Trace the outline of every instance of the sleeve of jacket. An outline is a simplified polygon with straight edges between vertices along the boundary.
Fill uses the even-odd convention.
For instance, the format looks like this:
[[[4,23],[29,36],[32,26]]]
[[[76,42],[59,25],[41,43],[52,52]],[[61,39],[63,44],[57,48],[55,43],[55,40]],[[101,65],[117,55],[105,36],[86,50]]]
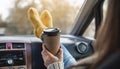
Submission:
[[[47,69],[64,69],[64,63],[62,62],[57,62],[53,63],[49,65],[48,65]]]

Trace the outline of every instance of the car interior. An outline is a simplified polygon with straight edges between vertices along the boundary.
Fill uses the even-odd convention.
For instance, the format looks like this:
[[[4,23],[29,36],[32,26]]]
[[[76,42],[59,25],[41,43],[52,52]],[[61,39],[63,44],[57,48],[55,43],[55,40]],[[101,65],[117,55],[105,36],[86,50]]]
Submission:
[[[70,53],[76,60],[80,60],[81,59],[89,56],[93,54],[94,53],[94,49],[93,45],[96,37],[96,32],[97,32],[100,25],[101,25],[101,21],[102,21],[104,16],[103,15],[103,8],[104,0],[85,0],[84,3],[78,13],[74,21],[75,25],[69,34],[61,34],[60,39],[60,43],[63,44]],[[0,69],[46,69],[46,67],[44,65],[43,59],[41,54],[42,48],[42,40],[33,35],[18,35],[14,36],[10,35],[0,35]],[[94,23],[95,31],[94,36],[93,38],[89,37],[87,37],[83,36],[86,30],[90,25],[93,19],[94,19]]]

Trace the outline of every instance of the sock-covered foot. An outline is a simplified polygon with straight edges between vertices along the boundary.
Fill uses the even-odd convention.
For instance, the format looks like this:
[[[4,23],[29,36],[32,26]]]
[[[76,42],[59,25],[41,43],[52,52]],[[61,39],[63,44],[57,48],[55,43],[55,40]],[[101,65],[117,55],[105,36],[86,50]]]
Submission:
[[[39,38],[41,38],[42,33],[45,28],[52,28],[53,26],[52,21],[52,17],[50,13],[48,12],[50,11],[44,10],[41,14],[41,15],[40,17],[36,9],[31,7],[31,8],[28,9],[28,16],[33,25],[34,29],[34,34]]]
[[[44,25],[50,28],[54,27],[53,26],[52,21],[52,17],[49,11],[45,10],[41,13],[40,18]]]

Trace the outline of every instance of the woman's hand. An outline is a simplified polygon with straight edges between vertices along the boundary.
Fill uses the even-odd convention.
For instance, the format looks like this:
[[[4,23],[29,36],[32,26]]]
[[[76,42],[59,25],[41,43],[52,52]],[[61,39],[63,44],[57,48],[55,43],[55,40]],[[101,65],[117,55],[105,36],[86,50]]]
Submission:
[[[60,48],[57,56],[55,56],[46,49],[44,44],[42,45],[43,51],[41,52],[44,62],[44,64],[47,68],[48,65],[53,63],[56,62],[62,62],[63,60],[63,52],[61,48]]]

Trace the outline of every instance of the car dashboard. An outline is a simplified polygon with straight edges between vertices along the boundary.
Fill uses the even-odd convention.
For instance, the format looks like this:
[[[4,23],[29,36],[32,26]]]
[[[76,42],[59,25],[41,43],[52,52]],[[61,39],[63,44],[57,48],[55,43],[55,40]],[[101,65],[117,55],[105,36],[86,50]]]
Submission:
[[[46,66],[45,68],[41,53],[42,49],[42,40],[38,38],[37,38],[34,36],[0,36],[0,69],[46,69]],[[92,45],[91,44],[93,40],[86,38],[82,37],[78,37],[70,35],[61,35],[60,41],[65,47],[76,60],[86,57],[90,55],[94,52],[93,49]]]

